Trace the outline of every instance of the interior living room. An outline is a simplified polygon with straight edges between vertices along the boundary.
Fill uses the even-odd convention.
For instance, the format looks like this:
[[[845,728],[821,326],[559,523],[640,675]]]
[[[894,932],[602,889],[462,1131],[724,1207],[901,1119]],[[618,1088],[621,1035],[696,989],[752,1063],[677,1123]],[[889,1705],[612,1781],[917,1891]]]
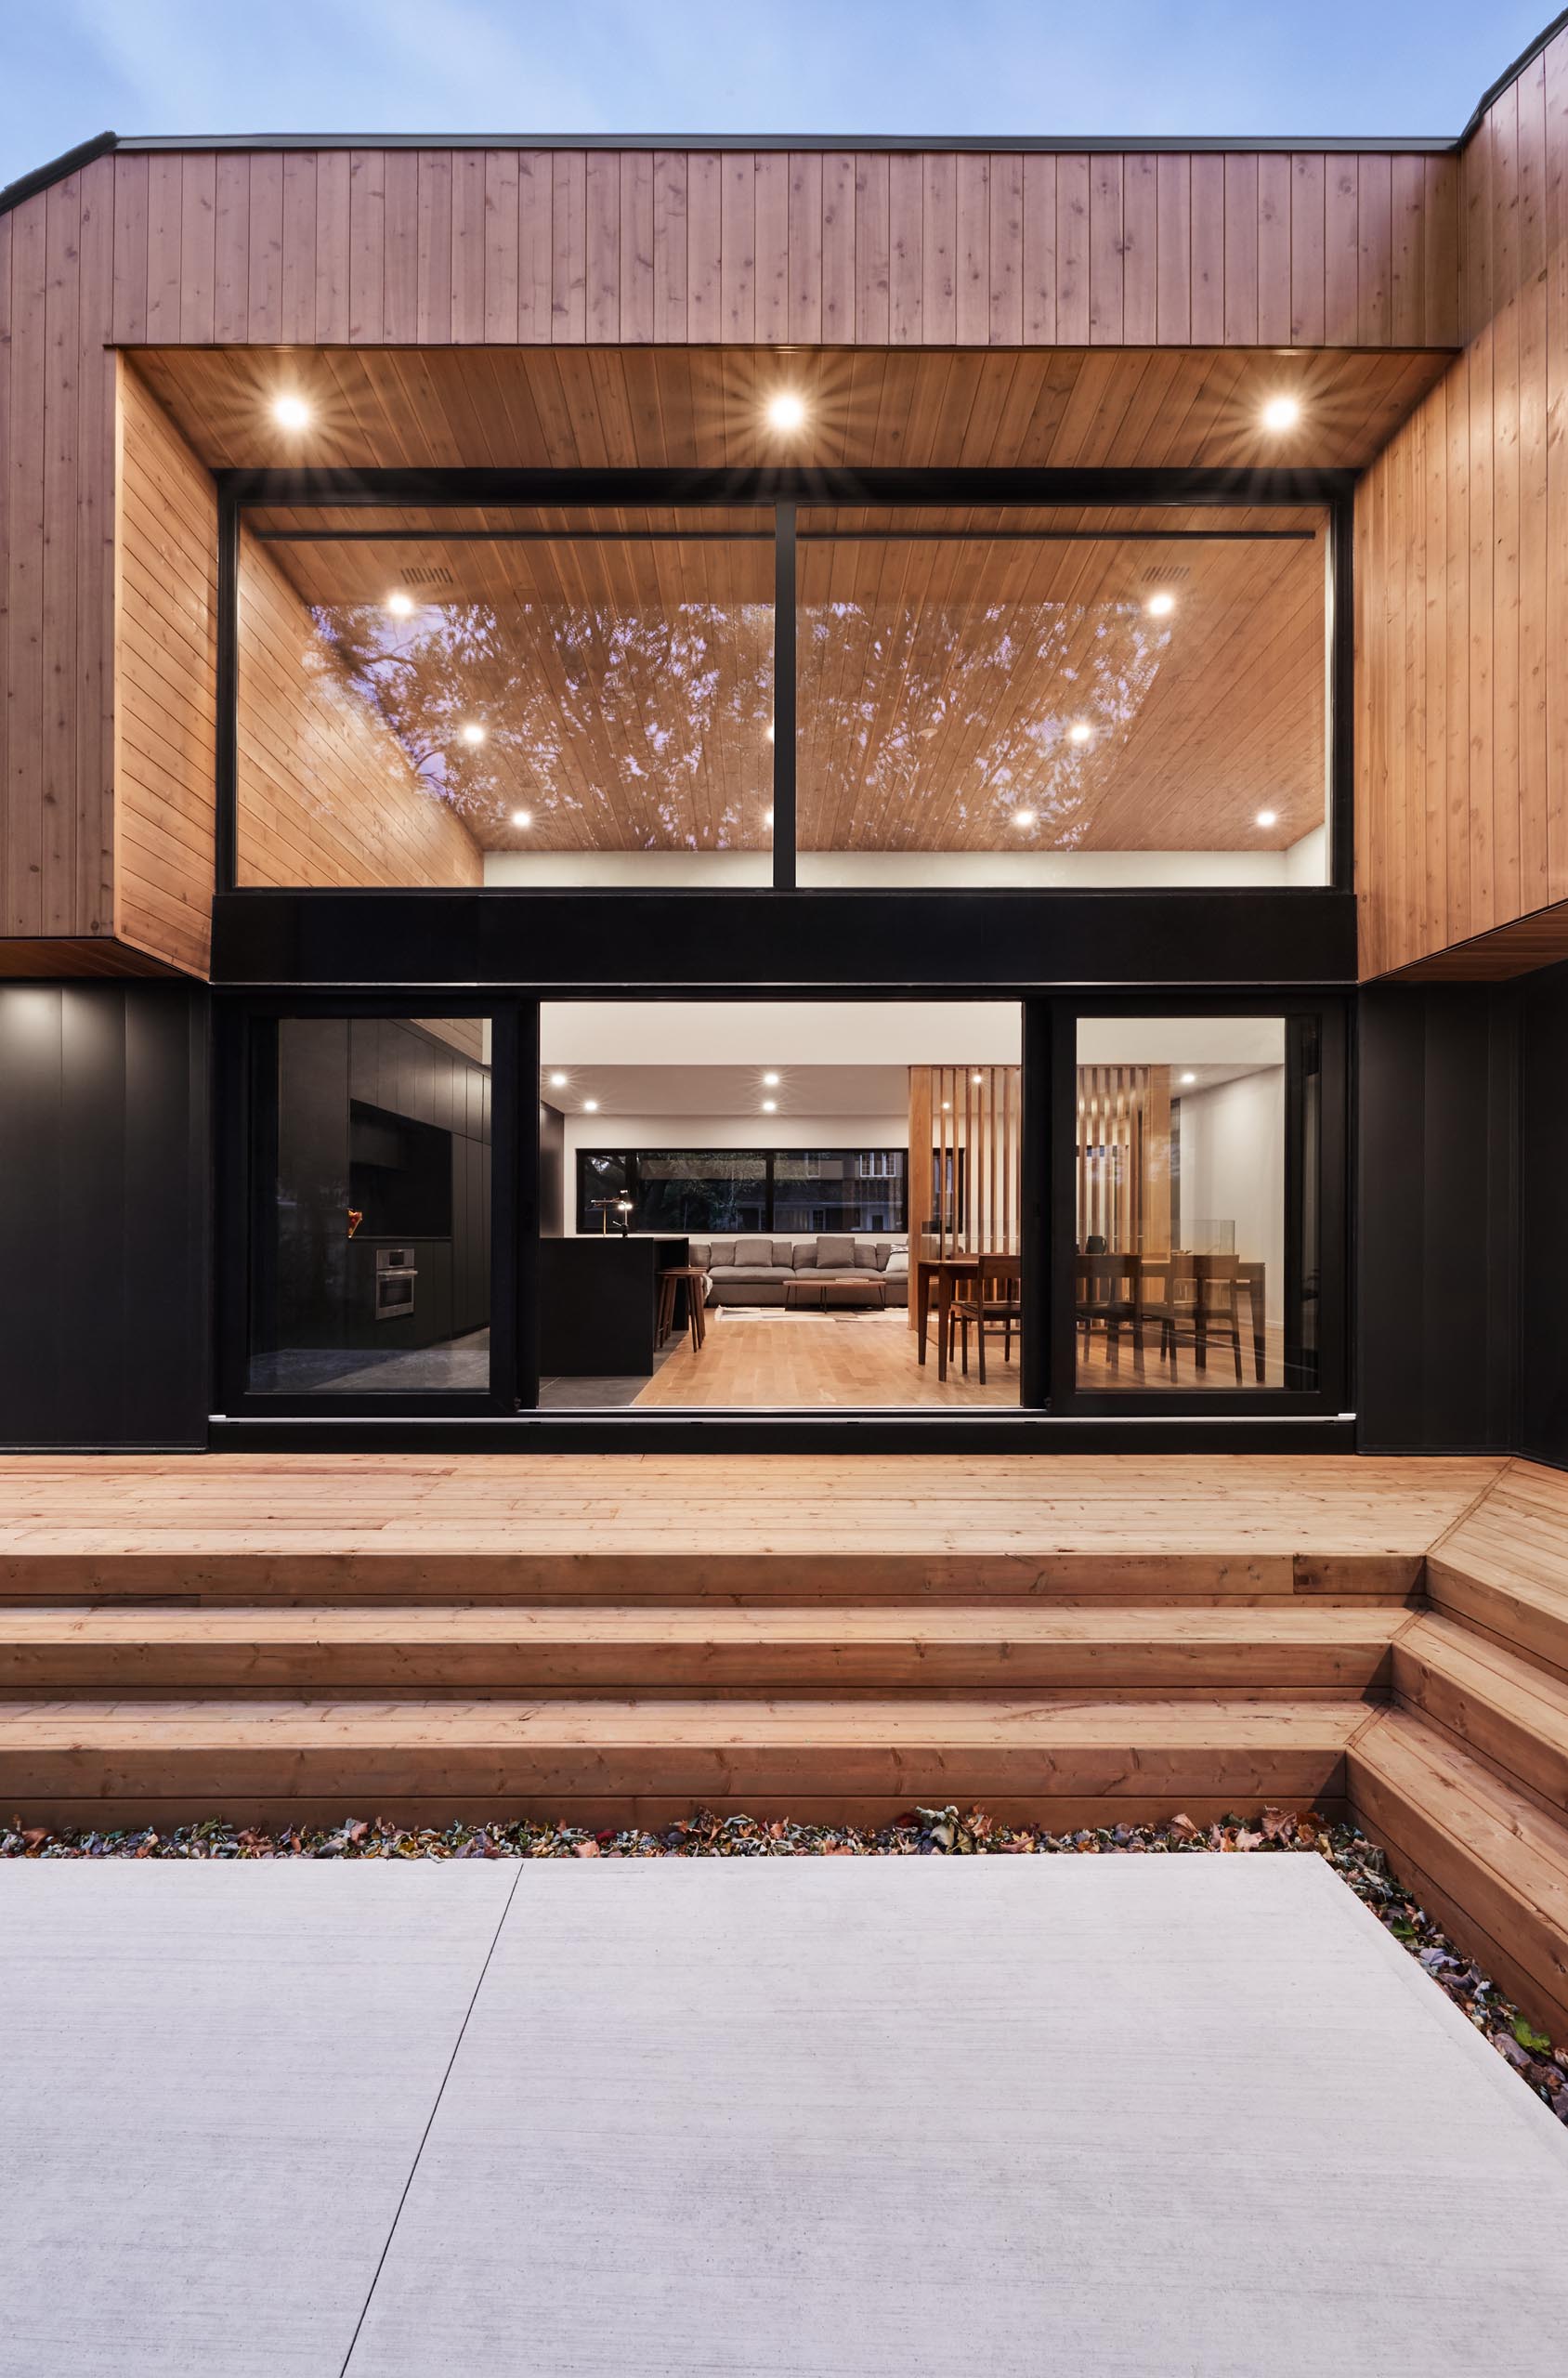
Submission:
[[[914,1000],[545,1001],[541,1008],[541,1406],[626,1405],[634,1410],[1018,1405],[1022,1370],[1022,1013],[1017,1002]]]

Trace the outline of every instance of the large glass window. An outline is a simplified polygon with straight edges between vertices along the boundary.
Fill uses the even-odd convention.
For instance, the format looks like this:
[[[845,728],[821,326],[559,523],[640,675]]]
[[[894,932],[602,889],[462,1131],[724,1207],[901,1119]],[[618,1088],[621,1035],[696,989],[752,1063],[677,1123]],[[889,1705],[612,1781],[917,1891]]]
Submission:
[[[802,507],[799,529],[798,790],[799,880],[804,886],[1193,886],[1319,884],[1326,881],[1326,517],[1319,508],[988,509]]]
[[[1321,1115],[1318,1028],[1309,1019],[1213,1017],[1082,1017],[1078,1026],[1074,1328],[1077,1387],[1110,1391],[1311,1390],[1318,1384],[1320,1256],[1316,1178]]]
[[[490,1028],[484,1019],[286,1017],[257,1026],[253,1087],[248,1383],[250,1391],[288,1396],[485,1392],[490,1385],[491,1135]]]
[[[885,1147],[825,1150],[578,1150],[578,1229],[579,1233],[776,1231],[783,1233],[902,1231],[907,1228],[905,1149]]]
[[[599,511],[454,506],[444,509],[250,509],[243,517],[238,566],[238,880],[242,886],[764,885],[772,881],[773,516],[771,509]]]
[[[956,505],[931,503],[635,505],[248,505],[242,514],[236,577],[237,882],[257,887],[857,888],[1281,888],[1328,882],[1330,522],[1324,504]],[[776,745],[776,668],[793,665],[794,734]],[[777,636],[775,606],[793,552],[792,636]]]

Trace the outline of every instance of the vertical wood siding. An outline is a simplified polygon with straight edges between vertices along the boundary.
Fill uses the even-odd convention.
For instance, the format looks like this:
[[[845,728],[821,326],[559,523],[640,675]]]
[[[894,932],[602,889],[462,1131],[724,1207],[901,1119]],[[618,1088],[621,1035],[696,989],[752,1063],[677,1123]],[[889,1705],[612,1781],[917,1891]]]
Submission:
[[[1357,499],[1357,840],[1362,972],[1369,976],[1407,965],[1568,899],[1568,32],[1562,33],[1499,96],[1464,157],[1462,277],[1468,348],[1363,478]]]
[[[114,745],[149,762],[155,624],[143,623],[137,705],[125,722],[114,718],[115,345],[485,346],[797,343],[875,346],[1449,346],[1459,338],[1459,160],[1444,156],[980,152],[379,150],[119,153],[91,163],[0,218],[0,932],[20,938],[132,935],[180,965],[194,962],[189,886],[160,902],[149,869],[163,836],[192,854],[190,721],[169,764],[167,818],[155,818],[139,778],[122,827],[121,883],[115,884]],[[1538,572],[1544,548],[1509,481],[1503,517],[1519,532],[1506,568]],[[1522,417],[1515,430],[1517,468],[1537,469],[1548,429]],[[141,547],[117,577],[124,600],[158,548],[145,519]],[[1508,879],[1538,880],[1543,854],[1532,843],[1509,856]],[[1539,244],[1561,199],[1536,177],[1541,227],[1518,233]],[[1515,665],[1528,673],[1545,660],[1522,621]],[[1511,338],[1540,341],[1544,318],[1524,306]],[[175,542],[189,516],[178,512],[156,532]]]

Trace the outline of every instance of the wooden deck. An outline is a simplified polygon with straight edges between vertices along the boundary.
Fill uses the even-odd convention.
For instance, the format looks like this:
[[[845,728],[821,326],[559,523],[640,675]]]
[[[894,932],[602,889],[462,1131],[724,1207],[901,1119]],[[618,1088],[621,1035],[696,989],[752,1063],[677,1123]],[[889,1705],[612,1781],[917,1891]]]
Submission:
[[[1505,1459],[1144,1459],[246,1457],[0,1460],[0,1807],[32,1823],[175,1823],[213,1812],[279,1823],[385,1812],[411,1822],[528,1816],[596,1824],[668,1822],[699,1801],[719,1810],[882,1823],[932,1801],[975,1802],[1058,1828],[1186,1811],[1198,1822],[1278,1804],[1349,1810],[1389,1849],[1395,1869],[1540,2023],[1568,2045],[1568,1476]]]
[[[1331,1590],[1401,1593],[1416,1585],[1426,1552],[1498,1482],[1502,1460],[1242,1457],[1194,1458],[679,1457],[309,1456],[0,1458],[0,1593],[467,1592],[478,1595],[581,1591],[612,1567],[621,1593],[730,1591],[844,1599],[885,1591],[1196,1593],[1206,1599]]]

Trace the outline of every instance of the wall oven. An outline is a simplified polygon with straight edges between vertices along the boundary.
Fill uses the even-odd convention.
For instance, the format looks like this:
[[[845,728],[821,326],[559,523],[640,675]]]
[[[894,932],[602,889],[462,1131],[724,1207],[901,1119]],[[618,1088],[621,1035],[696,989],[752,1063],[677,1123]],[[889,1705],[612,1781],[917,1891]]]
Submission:
[[[414,1311],[417,1268],[412,1261],[412,1250],[401,1248],[385,1248],[376,1251],[374,1279],[374,1318],[378,1322],[412,1317]]]

